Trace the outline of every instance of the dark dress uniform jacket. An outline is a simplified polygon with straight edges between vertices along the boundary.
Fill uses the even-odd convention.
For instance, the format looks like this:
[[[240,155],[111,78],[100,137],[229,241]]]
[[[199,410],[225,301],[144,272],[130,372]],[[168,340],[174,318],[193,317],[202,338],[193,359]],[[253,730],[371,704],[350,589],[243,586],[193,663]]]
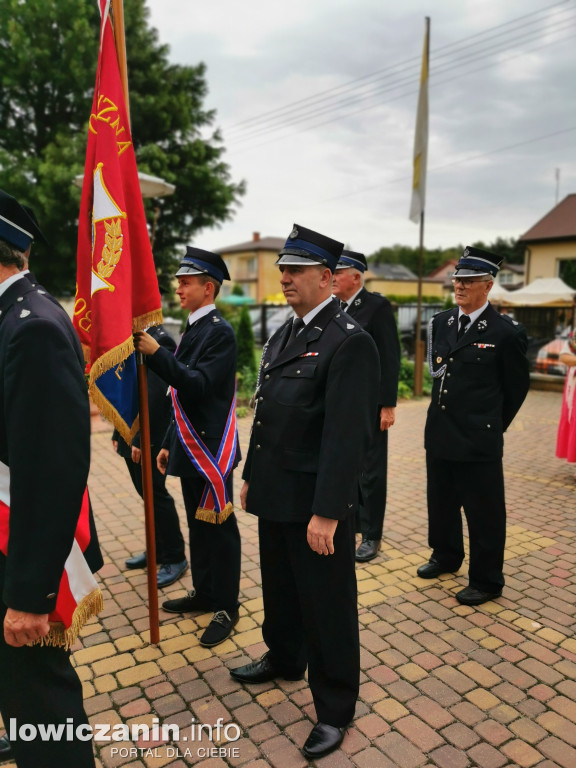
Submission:
[[[353,317],[374,339],[380,357],[380,382],[378,394],[378,406],[383,407],[395,407],[397,402],[398,379],[400,364],[400,347],[397,328],[391,304],[389,300],[383,296],[366,290],[362,289],[347,310],[347,315]]]
[[[282,349],[291,329],[291,319],[271,337],[263,354],[256,411],[243,477],[248,481],[247,511],[269,520],[280,522],[308,521],[313,514],[335,519],[344,519],[355,512],[358,497],[357,484],[363,457],[372,433],[372,422],[377,400],[378,372],[378,356],[372,338],[333,301],[321,310],[286,349]]]
[[[236,342],[233,329],[221,316],[216,309],[186,328],[175,355],[163,347],[147,358],[148,366],[166,382],[177,390],[179,400],[187,417],[202,440],[214,456],[218,450],[234,394],[236,365]],[[181,445],[173,418],[162,446],[170,451],[167,474],[183,477],[199,475]],[[241,454],[238,448],[234,467],[238,462]]]
[[[457,340],[458,308],[445,311],[434,316],[432,324],[431,362],[435,371],[446,365],[445,376],[435,379],[425,429],[425,448],[435,458],[453,461],[497,461],[503,455],[503,435],[525,399],[529,386],[529,365],[526,357],[527,339],[523,327],[506,316],[500,314],[489,304],[475,323]]]
[[[90,457],[90,428],[89,405],[82,352],[78,338],[66,313],[54,299],[23,277],[11,285],[0,297],[0,460],[10,468],[10,531],[7,557],[0,555],[0,587],[2,591],[2,619],[7,605],[14,609],[43,614],[53,611],[64,566],[70,551],[88,477]],[[85,556],[93,572],[102,566],[102,559],[91,517],[92,539]]]

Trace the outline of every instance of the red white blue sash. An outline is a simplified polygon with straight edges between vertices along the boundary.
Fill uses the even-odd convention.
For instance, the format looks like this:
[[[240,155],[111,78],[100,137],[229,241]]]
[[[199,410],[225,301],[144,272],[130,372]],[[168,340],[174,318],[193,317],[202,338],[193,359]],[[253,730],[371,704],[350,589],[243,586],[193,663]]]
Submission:
[[[233,511],[233,506],[229,499],[226,487],[226,481],[234,465],[238,445],[236,415],[236,388],[234,394],[221,441],[216,457],[210,452],[188,419],[179,401],[176,390],[172,386],[170,389],[174,411],[177,434],[184,451],[201,476],[207,481],[195,517],[204,521],[217,524],[223,523]]]

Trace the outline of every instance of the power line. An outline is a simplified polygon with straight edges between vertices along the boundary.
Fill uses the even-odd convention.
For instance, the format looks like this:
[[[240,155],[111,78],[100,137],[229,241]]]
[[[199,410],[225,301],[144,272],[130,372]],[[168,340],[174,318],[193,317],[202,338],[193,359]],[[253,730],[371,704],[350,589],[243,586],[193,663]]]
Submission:
[[[428,169],[428,175],[447,168],[465,164],[489,156],[538,142],[550,138],[576,131],[576,125],[567,128],[545,134],[520,142],[508,145],[484,152],[478,153]],[[379,189],[388,184],[392,184],[406,181],[412,178],[411,174],[397,177],[376,185],[369,186],[336,196],[319,201],[314,204],[323,204],[339,200],[372,190]]]
[[[282,116],[287,114],[293,117],[295,113],[303,108],[298,105],[308,105],[312,102],[316,107],[319,103],[340,98],[344,94],[350,91],[358,90],[357,83],[372,79],[380,80],[388,78],[389,74],[383,77],[383,73],[393,73],[399,69],[419,67],[421,58],[417,56],[386,67],[327,90],[319,92],[276,109],[259,114],[229,126],[225,132],[233,134],[237,128],[242,133],[251,130],[249,126],[255,123],[258,128],[264,123],[281,120]],[[562,0],[562,1],[488,29],[474,34],[454,43],[447,44],[436,49],[432,53],[433,60],[438,61],[463,48],[470,54],[471,47],[485,44],[507,33],[506,27],[514,27],[513,32],[524,27],[542,23],[541,19],[533,18],[552,11],[571,10],[567,6],[573,5],[572,0]],[[370,87],[373,83],[365,82],[360,88]],[[470,42],[482,38],[475,43]]]
[[[294,130],[289,134],[278,136],[274,136],[266,140],[260,140],[255,144],[243,150],[236,150],[240,153],[250,151],[254,149],[304,131],[311,130],[327,125],[343,118],[347,118],[373,109],[374,104],[369,104],[358,109],[352,110],[326,120]],[[497,62],[493,61],[466,72],[461,72],[453,77],[438,81],[431,81],[430,88],[434,89],[465,76],[479,72],[489,67],[524,56],[524,52],[509,55]],[[539,50],[553,44],[557,45],[573,39],[571,35],[565,37],[549,41],[538,46],[534,46],[529,50],[532,52]],[[418,92],[418,88],[415,87],[410,90],[388,99],[379,105],[386,104],[414,95]]]
[[[285,129],[303,122],[337,110],[341,113],[344,108],[369,99],[374,99],[386,93],[393,92],[407,85],[411,86],[410,90],[400,95],[400,98],[414,93],[414,86],[416,82],[415,72],[409,72],[389,84],[384,84],[368,93],[348,97],[335,104],[309,110],[288,120],[279,118],[267,125],[254,127],[251,132],[230,140],[229,144],[233,146],[277,131],[278,128]],[[458,78],[470,73],[462,69],[480,60],[493,57],[507,50],[514,44],[531,42],[541,36],[541,30],[532,30],[530,33],[506,40],[503,44],[497,44],[486,47],[480,51],[473,52],[467,51],[455,59],[435,68],[431,68],[431,85],[447,81],[437,81],[436,77],[459,66]],[[560,20],[548,28],[548,33],[556,34],[565,32],[576,24],[576,14],[569,18]],[[538,47],[544,47],[558,40],[552,40]],[[490,62],[485,66],[492,66],[495,62]],[[343,112],[344,117],[349,113]],[[471,71],[479,71],[477,68]]]

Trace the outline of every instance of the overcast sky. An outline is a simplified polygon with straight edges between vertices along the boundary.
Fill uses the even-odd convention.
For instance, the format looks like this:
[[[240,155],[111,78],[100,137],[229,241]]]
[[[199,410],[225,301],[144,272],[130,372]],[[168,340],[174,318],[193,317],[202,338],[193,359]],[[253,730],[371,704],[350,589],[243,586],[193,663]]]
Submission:
[[[420,228],[408,219],[411,193],[413,145],[425,16],[431,16],[430,117],[425,243],[429,248],[521,235],[555,205],[559,172],[559,199],[576,191],[576,0],[400,0],[292,0],[283,3],[258,0],[146,0],[161,42],[170,46],[170,59],[177,64],[206,63],[209,94],[204,106],[217,110],[215,125],[221,129],[233,180],[246,180],[247,192],[233,219],[218,229],[203,231],[193,244],[210,249],[250,240],[253,232],[286,238],[294,221],[338,239],[367,254],[394,242],[417,246]]]

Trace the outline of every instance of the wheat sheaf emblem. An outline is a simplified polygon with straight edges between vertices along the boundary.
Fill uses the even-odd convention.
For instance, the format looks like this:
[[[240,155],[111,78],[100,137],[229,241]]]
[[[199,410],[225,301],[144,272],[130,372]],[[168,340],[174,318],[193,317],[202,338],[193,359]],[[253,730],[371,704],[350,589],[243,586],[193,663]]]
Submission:
[[[101,259],[96,268],[98,275],[103,279],[109,278],[112,274],[120,259],[122,252],[123,239],[121,219],[115,219],[104,222],[106,232],[105,237],[105,242],[102,250]]]

